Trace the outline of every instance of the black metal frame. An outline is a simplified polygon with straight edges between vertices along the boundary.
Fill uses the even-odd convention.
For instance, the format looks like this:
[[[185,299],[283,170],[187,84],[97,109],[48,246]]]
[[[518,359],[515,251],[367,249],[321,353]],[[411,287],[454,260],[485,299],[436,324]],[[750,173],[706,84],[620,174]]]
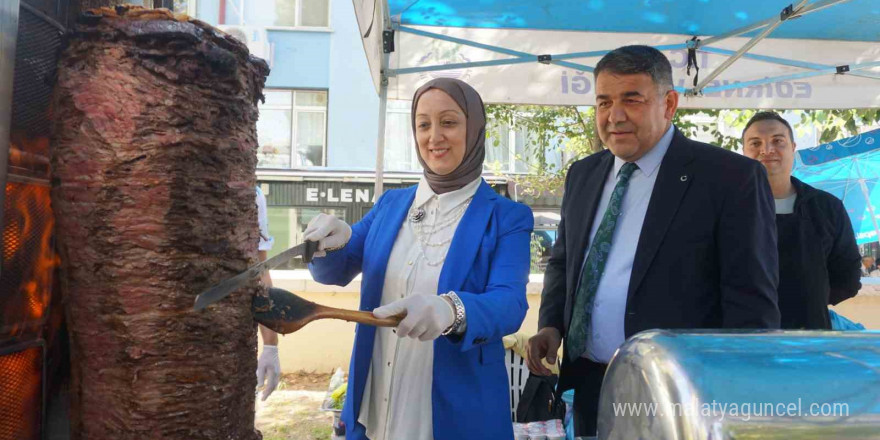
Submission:
[[[0,342],[0,357],[19,352],[36,347],[40,347],[41,351],[40,394],[40,409],[41,413],[40,418],[40,435],[42,440],[47,440],[46,424],[47,388],[46,376],[47,358],[47,348],[44,339],[32,339],[34,340],[19,342],[11,342],[11,345],[4,345]]]
[[[21,24],[21,12],[25,11],[43,21],[53,28],[57,29],[62,36],[66,31],[66,27],[57,20],[62,15],[66,15],[68,1],[62,0],[54,0],[55,11],[58,15],[58,18],[51,17],[33,5],[28,3],[27,0],[21,0],[19,6],[19,12],[18,19]],[[0,151],[0,223],[4,220],[5,193],[6,185],[9,179],[8,154],[9,143],[6,143],[5,151]],[[14,109],[14,97],[12,101],[0,104],[4,106],[8,105],[12,109]],[[12,62],[17,63],[19,55],[15,54],[16,59]],[[18,44],[18,39],[19,35],[16,35],[15,44]]]

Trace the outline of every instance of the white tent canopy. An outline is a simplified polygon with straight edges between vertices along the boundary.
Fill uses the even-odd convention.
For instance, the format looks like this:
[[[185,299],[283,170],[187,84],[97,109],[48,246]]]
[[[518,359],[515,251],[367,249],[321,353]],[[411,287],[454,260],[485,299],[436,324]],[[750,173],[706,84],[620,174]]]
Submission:
[[[618,46],[646,43],[663,51],[671,61],[676,88],[685,95],[679,105],[688,108],[773,108],[778,109],[863,108],[880,106],[880,3],[876,0],[796,0],[795,4],[774,0],[506,0],[353,0],[370,69],[382,103],[380,125],[386,99],[410,99],[419,85],[437,76],[457,77],[476,87],[486,102],[556,105],[590,105],[594,104],[593,67],[604,54]],[[695,68],[688,74],[689,57],[701,69],[695,85]],[[384,127],[380,126],[380,152],[384,138]],[[382,166],[379,153],[377,172]]]

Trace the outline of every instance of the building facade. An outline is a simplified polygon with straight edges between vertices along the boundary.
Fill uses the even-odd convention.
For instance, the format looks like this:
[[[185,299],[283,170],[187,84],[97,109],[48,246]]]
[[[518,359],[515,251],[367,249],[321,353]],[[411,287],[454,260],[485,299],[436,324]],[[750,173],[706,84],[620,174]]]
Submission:
[[[351,224],[360,220],[373,204],[378,128],[379,100],[370,76],[351,0],[176,0],[175,9],[218,27],[244,41],[253,54],[267,60],[271,70],[266,85],[257,128],[259,144],[257,178],[268,202],[270,232],[276,240],[272,255],[300,242],[306,225],[317,213],[333,214]],[[407,187],[417,183],[421,173],[411,129],[409,101],[389,101],[387,105],[384,164],[386,189]],[[505,127],[488,150],[486,179],[500,194],[510,194],[504,172],[528,172],[524,159],[528,135]],[[301,263],[293,261],[287,269],[301,268]]]

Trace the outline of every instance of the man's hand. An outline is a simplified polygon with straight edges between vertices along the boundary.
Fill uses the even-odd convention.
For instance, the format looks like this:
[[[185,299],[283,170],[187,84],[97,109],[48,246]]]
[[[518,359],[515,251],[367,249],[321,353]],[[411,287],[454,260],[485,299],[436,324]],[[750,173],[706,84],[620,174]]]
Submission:
[[[334,216],[322,213],[320,213],[310,221],[304,233],[303,240],[316,241],[319,243],[319,250],[315,252],[314,257],[322,257],[326,255],[326,251],[332,251],[344,247],[351,237],[352,232],[351,228],[348,224]]]
[[[265,388],[263,391],[261,401],[265,401],[275,390],[280,380],[281,370],[280,361],[277,346],[273,345],[264,345],[262,353],[258,359],[257,378],[257,388],[263,385],[265,380]]]
[[[408,337],[425,341],[434,340],[455,322],[454,308],[447,300],[436,295],[426,295],[416,294],[375,309],[372,314],[378,318],[385,318],[406,312],[406,316],[397,327],[397,337]]]
[[[546,358],[547,362],[552,365],[556,363],[558,350],[561,344],[562,338],[560,333],[556,328],[550,327],[541,328],[538,333],[530,338],[527,343],[528,360],[527,364],[530,371],[535,374],[543,376],[547,376],[553,374],[550,370],[542,364],[541,360]]]

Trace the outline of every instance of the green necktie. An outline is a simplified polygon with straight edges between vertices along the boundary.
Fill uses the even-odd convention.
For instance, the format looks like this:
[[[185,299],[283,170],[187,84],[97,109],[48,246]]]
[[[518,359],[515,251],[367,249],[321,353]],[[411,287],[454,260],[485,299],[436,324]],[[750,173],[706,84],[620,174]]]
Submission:
[[[593,239],[581,275],[579,285],[576,292],[571,323],[566,338],[566,352],[570,361],[575,360],[583,355],[586,349],[586,342],[590,324],[593,302],[605,267],[612,243],[612,239],[620,212],[621,204],[633,172],[639,167],[633,163],[625,163],[618,172],[618,178],[608,205]]]

